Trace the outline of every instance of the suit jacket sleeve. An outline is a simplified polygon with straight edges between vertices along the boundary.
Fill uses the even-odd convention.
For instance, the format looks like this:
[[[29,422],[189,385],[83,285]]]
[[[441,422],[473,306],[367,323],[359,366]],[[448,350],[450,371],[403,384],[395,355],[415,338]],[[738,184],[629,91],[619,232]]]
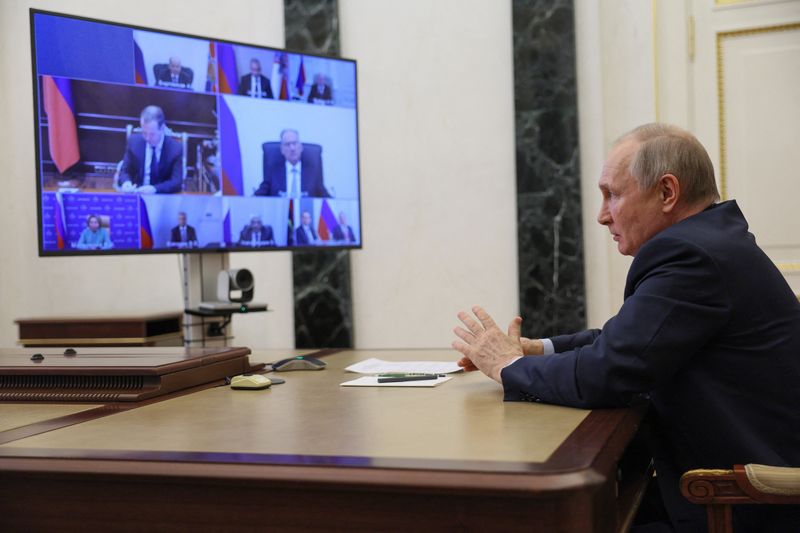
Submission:
[[[272,190],[272,178],[268,164],[266,158],[262,158],[263,174],[263,179],[257,190],[254,192],[254,196],[271,196],[276,195]]]
[[[272,92],[271,84],[269,79],[263,76],[262,77],[262,89],[266,94],[266,98],[273,99],[274,99],[273,90]]]
[[[308,172],[309,179],[308,190],[309,196],[320,198],[328,198],[330,195],[324,185],[324,179],[321,165],[314,163],[308,162],[308,171],[306,171],[306,163],[304,160],[303,165],[303,171],[304,173]]]
[[[162,158],[167,160],[159,163],[159,171],[164,165],[168,169],[168,173],[165,179],[154,185],[157,193],[171,193],[180,192],[183,180],[182,171],[182,159],[183,149],[181,144],[169,137],[164,139],[164,144],[162,148]]]
[[[567,351],[582,346],[593,343],[596,338],[600,335],[601,330],[597,329],[591,329],[568,335],[561,335],[553,337],[550,339],[553,344],[556,353]]]
[[[678,239],[656,237],[642,247],[635,258],[628,276],[625,301],[618,314],[607,322],[591,343],[547,356],[525,357],[503,369],[501,374],[506,400],[533,400],[585,408],[628,405],[633,399],[666,383],[724,327],[730,315],[730,299],[715,262],[703,249]],[[561,337],[554,344],[557,348],[568,347],[570,341]],[[579,343],[589,339],[588,335],[578,334],[571,342]]]
[[[246,75],[241,77],[237,90],[237,94],[242,95],[247,95],[249,90],[251,86],[250,75]]]
[[[138,159],[134,152],[132,139],[129,139],[126,145],[122,166],[120,170],[118,181],[120,185],[128,181],[132,182],[134,184],[138,184],[139,173],[140,165],[142,164]]]

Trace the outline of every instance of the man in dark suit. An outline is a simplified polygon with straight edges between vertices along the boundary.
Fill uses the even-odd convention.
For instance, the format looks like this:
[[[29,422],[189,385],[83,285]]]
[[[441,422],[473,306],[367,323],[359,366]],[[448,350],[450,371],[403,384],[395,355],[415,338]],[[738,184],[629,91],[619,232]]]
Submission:
[[[800,466],[800,304],[771,260],[758,247],[736,202],[715,203],[718,197],[712,164],[704,148],[692,135],[676,127],[652,124],[639,127],[620,139],[608,156],[599,184],[604,200],[597,220],[608,227],[622,254],[635,256],[626,279],[625,300],[619,312],[600,329],[536,340],[520,338],[521,318],[514,319],[505,335],[481,307],[472,308],[478,320],[464,312],[458,314],[466,329],[458,327],[453,346],[463,354],[460,366],[479,369],[503,385],[506,400],[543,402],[586,408],[626,406],[635,401],[649,401],[650,441],[661,497],[669,519],[663,531],[706,531],[705,509],[688,503],[679,493],[679,475],[693,468],[730,468],[735,464],[760,463],[776,466]],[[735,531],[800,531],[800,508],[785,506],[742,506],[734,510]]]
[[[182,168],[183,149],[181,144],[165,134],[165,118],[160,106],[147,106],[140,114],[141,136],[131,135],[128,141],[122,166],[119,175],[119,183],[123,192],[133,192],[147,194],[180,192],[183,183]]]
[[[303,152],[303,145],[296,130],[286,129],[280,133],[280,150],[282,157],[269,159],[265,153],[263,170],[264,179],[253,195],[260,196],[287,196],[292,198],[305,197],[330,197],[325,187],[319,158],[306,157]]]
[[[332,92],[330,87],[325,82],[325,77],[321,74],[317,74],[315,77],[315,83],[313,84],[307,100],[310,103],[320,102],[329,103],[332,101]]]
[[[178,212],[178,225],[171,229],[170,241],[169,241],[167,246],[179,248],[190,248],[198,246],[198,243],[195,228],[187,224],[187,216],[185,212]]]
[[[240,234],[240,238],[238,244],[240,246],[254,247],[275,246],[273,231],[270,225],[263,225],[261,217],[257,216],[252,216],[249,225],[242,230]]]
[[[340,212],[338,219],[339,224],[333,231],[333,241],[344,241],[352,243],[357,242],[351,226],[347,225],[346,217],[344,212]]]
[[[250,62],[250,73],[241,77],[238,89],[238,94],[249,96],[256,98],[267,98],[272,99],[274,98],[269,78],[263,76],[260,61],[254,57]]]
[[[181,60],[177,57],[169,57],[168,69],[163,69],[156,72],[156,85],[160,86],[176,88],[190,88],[192,81],[188,71],[182,68]]]
[[[308,245],[313,245],[318,243],[318,239],[317,234],[312,225],[312,218],[310,213],[306,211],[301,214],[301,225],[295,230],[295,244],[299,246]]]

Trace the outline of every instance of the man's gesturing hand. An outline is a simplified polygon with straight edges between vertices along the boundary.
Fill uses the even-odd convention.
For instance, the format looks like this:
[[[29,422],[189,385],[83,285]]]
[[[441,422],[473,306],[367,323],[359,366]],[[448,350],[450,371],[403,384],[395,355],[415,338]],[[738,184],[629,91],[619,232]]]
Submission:
[[[460,327],[454,328],[454,332],[461,340],[453,341],[452,346],[465,356],[457,363],[468,371],[478,369],[496,381],[501,382],[500,372],[514,358],[523,355],[523,349],[520,337],[522,319],[518,317],[514,318],[509,325],[507,334],[501,331],[489,314],[482,307],[474,306],[471,310],[480,322],[475,321],[471,315],[463,311],[458,313],[458,317],[467,329]]]

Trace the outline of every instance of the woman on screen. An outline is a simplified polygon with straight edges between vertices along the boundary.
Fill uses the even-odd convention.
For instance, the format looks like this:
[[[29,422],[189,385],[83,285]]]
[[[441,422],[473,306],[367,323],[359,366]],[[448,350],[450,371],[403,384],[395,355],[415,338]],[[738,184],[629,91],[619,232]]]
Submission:
[[[109,249],[113,247],[113,243],[111,242],[108,230],[101,226],[99,217],[95,215],[89,215],[87,218],[87,226],[82,232],[76,246],[80,250],[90,250]]]

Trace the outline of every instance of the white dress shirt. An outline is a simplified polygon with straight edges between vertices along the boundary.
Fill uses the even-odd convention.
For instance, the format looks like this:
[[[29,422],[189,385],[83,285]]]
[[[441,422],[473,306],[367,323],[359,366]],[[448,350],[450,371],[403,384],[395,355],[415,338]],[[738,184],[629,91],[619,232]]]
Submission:
[[[301,181],[302,169],[302,162],[298,160],[298,162],[293,166],[288,160],[285,162],[286,176],[286,185],[287,189],[286,194],[289,197],[294,198],[302,196],[302,185]]]

